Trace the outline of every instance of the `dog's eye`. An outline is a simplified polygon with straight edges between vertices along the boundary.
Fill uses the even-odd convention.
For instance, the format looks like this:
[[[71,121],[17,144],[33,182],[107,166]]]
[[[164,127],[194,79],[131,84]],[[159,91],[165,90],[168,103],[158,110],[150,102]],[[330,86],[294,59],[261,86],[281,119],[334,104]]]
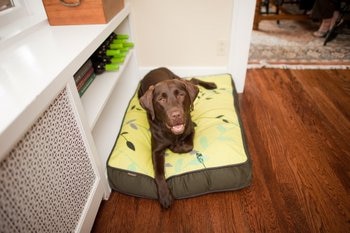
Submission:
[[[179,97],[183,97],[185,94],[183,90],[176,89],[174,92],[174,95],[178,97],[181,96]]]
[[[184,98],[185,96],[185,92],[181,91],[179,91],[177,95],[178,98]]]
[[[167,98],[166,94],[161,94],[163,95],[158,96],[157,101],[160,102],[166,102],[166,96]]]
[[[158,102],[165,102],[166,99],[163,97],[159,97],[158,100]]]

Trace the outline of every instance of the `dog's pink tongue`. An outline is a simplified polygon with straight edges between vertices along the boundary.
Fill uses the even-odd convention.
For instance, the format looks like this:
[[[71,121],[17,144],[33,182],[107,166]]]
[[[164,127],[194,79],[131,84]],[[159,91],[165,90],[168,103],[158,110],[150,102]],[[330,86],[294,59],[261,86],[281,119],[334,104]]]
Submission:
[[[183,133],[184,129],[184,124],[180,124],[180,125],[173,126],[171,129],[171,131],[175,134],[179,134]]]

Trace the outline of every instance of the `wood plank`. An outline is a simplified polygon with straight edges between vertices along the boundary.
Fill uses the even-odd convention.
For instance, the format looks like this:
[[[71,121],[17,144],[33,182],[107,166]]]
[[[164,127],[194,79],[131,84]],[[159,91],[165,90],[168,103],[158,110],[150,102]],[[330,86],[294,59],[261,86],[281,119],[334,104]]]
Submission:
[[[284,232],[350,232],[350,82],[350,70],[296,70],[274,69],[248,69],[244,93],[240,95],[241,115],[253,164],[253,178],[251,186],[242,190],[212,194],[176,201],[170,210],[162,210],[157,201],[133,197],[113,192],[109,200],[102,203],[92,232]]]

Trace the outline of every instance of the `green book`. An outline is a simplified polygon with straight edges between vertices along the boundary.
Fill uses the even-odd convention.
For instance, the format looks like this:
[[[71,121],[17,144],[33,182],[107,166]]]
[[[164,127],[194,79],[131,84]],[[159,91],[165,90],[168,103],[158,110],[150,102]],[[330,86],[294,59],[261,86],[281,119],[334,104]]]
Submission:
[[[96,76],[96,74],[94,73],[92,73],[85,83],[79,91],[80,98],[82,96],[91,84],[95,78]]]

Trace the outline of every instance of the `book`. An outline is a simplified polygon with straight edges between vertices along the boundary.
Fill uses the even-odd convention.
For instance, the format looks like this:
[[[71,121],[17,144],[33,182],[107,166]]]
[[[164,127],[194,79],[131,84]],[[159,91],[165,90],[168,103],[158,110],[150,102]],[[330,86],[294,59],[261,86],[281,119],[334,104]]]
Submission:
[[[93,72],[86,81],[79,91],[80,98],[82,95],[83,97],[83,95],[88,88],[91,84],[95,78],[96,76],[95,72],[94,74]]]
[[[94,69],[92,66],[84,75],[76,85],[78,90],[79,91],[91,75],[93,72],[94,74]]]
[[[76,84],[79,83],[79,82],[89,70],[92,66],[93,65],[91,59],[88,59],[79,69],[73,76]]]

